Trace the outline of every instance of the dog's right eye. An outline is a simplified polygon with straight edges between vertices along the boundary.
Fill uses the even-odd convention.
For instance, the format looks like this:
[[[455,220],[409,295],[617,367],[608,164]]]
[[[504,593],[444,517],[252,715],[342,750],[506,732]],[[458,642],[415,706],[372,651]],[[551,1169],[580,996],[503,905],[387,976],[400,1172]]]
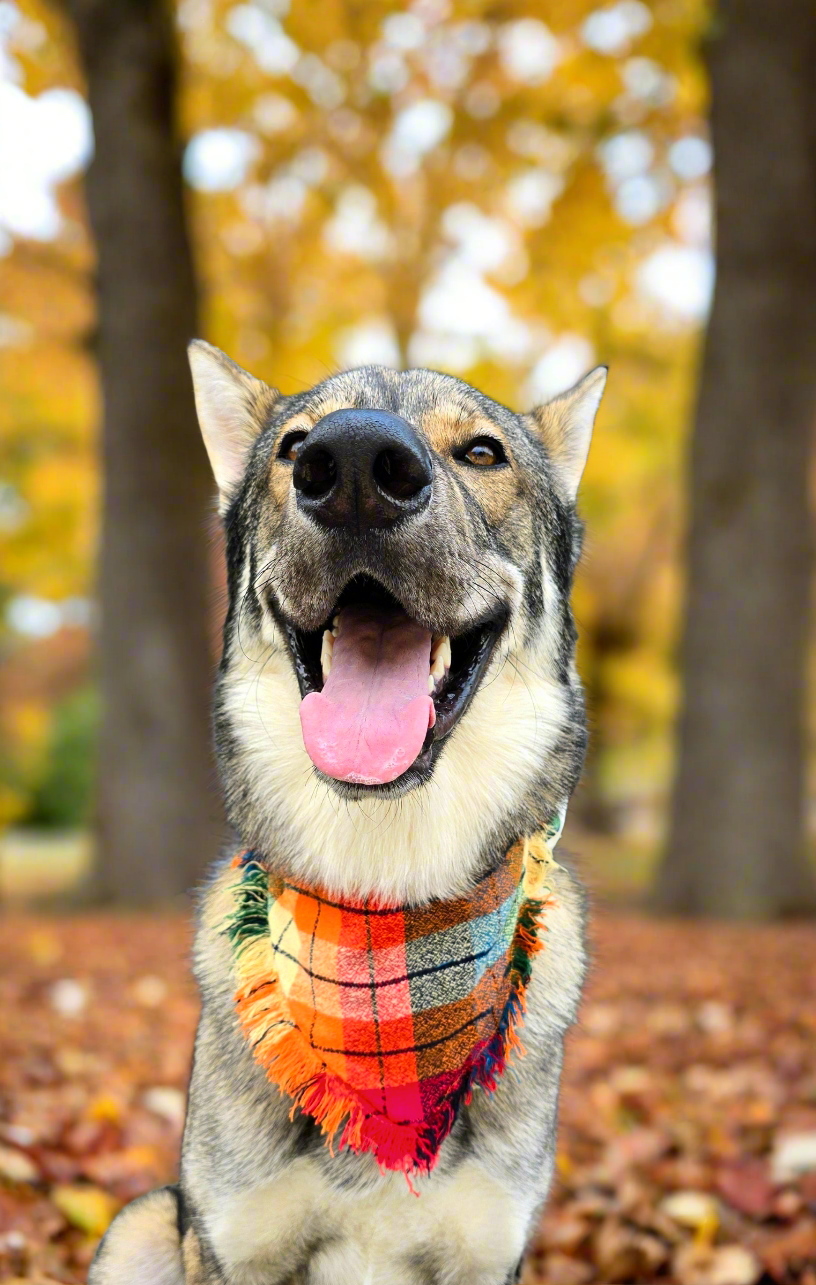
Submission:
[[[500,442],[490,437],[483,436],[474,439],[458,453],[457,458],[477,468],[493,468],[507,463],[507,457]]]
[[[294,461],[301,446],[307,435],[304,431],[297,431],[287,434],[284,438],[278,452],[278,458],[287,460]]]

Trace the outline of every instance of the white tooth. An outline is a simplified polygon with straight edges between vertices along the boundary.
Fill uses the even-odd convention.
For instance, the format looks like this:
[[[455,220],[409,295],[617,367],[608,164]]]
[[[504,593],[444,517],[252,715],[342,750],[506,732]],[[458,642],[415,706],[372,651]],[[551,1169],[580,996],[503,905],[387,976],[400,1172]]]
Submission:
[[[431,652],[431,672],[435,672],[434,666],[439,662],[447,671],[450,667],[451,661],[451,647],[449,635],[439,637],[434,643]]]
[[[331,669],[333,656],[334,637],[331,631],[325,630],[323,634],[321,653],[321,664],[324,680],[328,677]]]
[[[332,624],[334,630],[339,630],[340,618],[340,613],[337,613],[333,619]]]
[[[339,628],[338,626],[334,626],[330,632],[333,637],[337,637],[339,633]]]
[[[433,674],[429,672],[428,681],[428,693],[433,694],[435,687],[435,680]]]

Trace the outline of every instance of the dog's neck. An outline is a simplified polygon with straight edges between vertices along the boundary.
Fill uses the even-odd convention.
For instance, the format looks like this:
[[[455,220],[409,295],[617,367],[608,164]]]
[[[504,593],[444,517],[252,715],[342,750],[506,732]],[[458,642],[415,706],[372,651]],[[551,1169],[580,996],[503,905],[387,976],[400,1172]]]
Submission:
[[[357,818],[348,810],[336,818],[337,830],[333,827],[329,839],[337,845],[330,849],[333,860],[326,859],[326,849],[319,850],[316,860],[309,860],[310,853],[298,844],[293,851],[278,838],[268,845],[243,844],[243,850],[253,849],[257,861],[271,872],[332,897],[342,904],[356,904],[363,900],[391,905],[419,905],[434,901],[446,901],[468,895],[478,879],[501,863],[516,842],[527,843],[531,834],[536,833],[551,852],[562,835],[569,801],[565,799],[538,825],[526,830],[512,827],[505,830],[502,838],[473,849],[468,859],[462,859],[450,878],[434,878],[434,861],[444,857],[439,844],[429,844],[421,868],[427,878],[416,879],[416,847],[411,854],[414,859],[410,866],[403,854],[406,839],[404,817],[399,816],[400,836],[392,836],[390,826],[394,817],[369,814],[360,807],[361,817]],[[405,877],[400,881],[382,878],[382,866],[389,874],[401,860]],[[365,860],[370,860],[373,873],[357,874]],[[440,825],[440,840],[445,841],[446,828]],[[446,869],[453,864],[442,860],[440,864]],[[379,812],[385,812],[385,805],[379,804]],[[347,823],[338,836],[344,818]]]

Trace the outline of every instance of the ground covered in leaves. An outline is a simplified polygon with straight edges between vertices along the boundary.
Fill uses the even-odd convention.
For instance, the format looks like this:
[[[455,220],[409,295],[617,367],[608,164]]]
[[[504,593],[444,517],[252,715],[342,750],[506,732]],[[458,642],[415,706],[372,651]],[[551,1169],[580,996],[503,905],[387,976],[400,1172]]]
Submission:
[[[677,1282],[681,1285],[816,1285],[816,925],[763,928],[661,923],[628,917],[600,916],[594,927],[594,967],[580,1025],[569,1039],[555,1189],[526,1269],[525,1281],[567,1285],[595,1282]],[[0,935],[0,1281],[82,1282],[99,1236],[121,1204],[175,1174],[197,1004],[186,963],[190,930],[182,919],[106,916],[62,919],[6,917]]]

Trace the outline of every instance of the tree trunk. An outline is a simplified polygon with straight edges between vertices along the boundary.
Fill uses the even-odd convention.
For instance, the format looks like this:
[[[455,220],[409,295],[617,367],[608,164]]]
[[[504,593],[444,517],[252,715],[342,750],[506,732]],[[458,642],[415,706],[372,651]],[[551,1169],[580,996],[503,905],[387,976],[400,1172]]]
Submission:
[[[710,52],[712,119],[717,201],[717,281],[704,358],[691,460],[688,602],[682,664],[685,698],[679,733],[679,762],[667,856],[658,881],[657,903],[675,913],[764,918],[813,910],[816,899],[806,857],[804,814],[806,687],[811,551],[808,477],[816,409],[816,29],[811,0],[722,0]]]
[[[175,48],[171,9],[160,0],[67,0],[76,25],[95,131],[95,155],[87,177],[87,201],[98,254],[99,351],[104,409],[103,453],[104,493],[100,580],[101,620],[99,668],[103,706],[98,782],[99,895],[123,903],[154,903],[184,891],[199,878],[217,850],[221,816],[214,785],[209,722],[208,551],[207,518],[212,483],[197,426],[185,346],[196,331],[196,287],[184,211],[179,144],[175,124]]]

